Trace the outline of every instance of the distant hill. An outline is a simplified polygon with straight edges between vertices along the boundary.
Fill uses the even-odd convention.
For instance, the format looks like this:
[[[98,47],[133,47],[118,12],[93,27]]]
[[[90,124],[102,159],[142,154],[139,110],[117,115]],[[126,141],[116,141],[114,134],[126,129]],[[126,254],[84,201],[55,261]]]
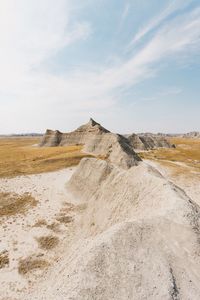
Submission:
[[[20,134],[16,134],[2,135],[0,133],[0,138],[11,137],[39,137],[44,135],[41,133],[18,133]]]
[[[184,134],[184,137],[193,138],[200,138],[200,132],[196,131],[192,131],[194,132],[191,132]]]

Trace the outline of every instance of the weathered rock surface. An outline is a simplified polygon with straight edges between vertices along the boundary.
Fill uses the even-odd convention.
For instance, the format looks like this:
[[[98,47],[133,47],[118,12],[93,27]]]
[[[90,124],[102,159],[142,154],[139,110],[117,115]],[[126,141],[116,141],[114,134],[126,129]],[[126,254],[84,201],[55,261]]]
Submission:
[[[42,146],[47,147],[54,147],[59,145],[62,139],[63,134],[59,131],[58,130],[52,131],[54,130],[47,129],[45,134],[42,138],[42,139],[40,143],[41,148]]]
[[[95,234],[103,232],[103,234],[98,235],[84,253],[84,259],[79,258],[76,262],[76,266],[79,265],[78,272],[76,267],[72,272],[73,290],[70,295],[74,299],[184,299],[200,299],[200,288],[198,283],[200,279],[200,261],[199,252],[200,230],[200,208],[180,188],[169,182],[154,168],[142,164],[127,171],[123,171],[110,166],[107,162],[99,161],[95,159],[84,159],[69,183],[69,187],[76,197],[80,198],[84,201],[90,199],[88,203],[87,222],[83,222],[83,231],[89,233],[91,229],[90,225],[93,221]],[[89,277],[94,282],[90,285]]]
[[[62,133],[59,131],[55,131],[47,129],[47,130],[41,141],[40,146],[49,146],[47,147],[56,146],[77,145],[83,145],[91,138],[97,135],[99,136],[106,133],[110,132],[92,119],[91,118],[89,122],[88,123],[81,126],[75,130],[71,132],[67,133]]]
[[[161,135],[149,134],[149,133],[147,134],[133,134],[128,136],[128,138],[132,146],[135,150],[149,150],[157,148],[171,148],[176,146],[172,145],[171,145],[165,137]]]
[[[193,138],[200,138],[200,132],[196,131],[192,131],[194,132],[191,132],[184,134],[184,137]]]
[[[91,120],[87,123],[81,126],[72,132],[66,133],[63,134],[62,139],[60,143],[60,146],[69,145],[74,145],[76,144],[81,145],[85,145],[90,139],[95,137],[95,136],[99,137],[105,134],[110,132],[92,119],[89,119]]]
[[[136,154],[130,144],[128,139],[121,135],[112,133],[103,127],[92,119],[87,123],[88,124],[83,125],[74,131],[69,133],[60,133],[59,131],[55,131],[47,130],[47,131],[42,140],[40,146],[56,146],[79,145],[83,145],[83,151],[96,155],[103,156],[104,158],[117,165],[124,168],[129,168],[138,164],[139,161],[141,161],[140,157]]]
[[[148,135],[143,134],[145,135],[140,135],[140,139],[142,140],[145,145],[147,149],[162,148],[162,147],[167,148],[171,148],[172,146],[167,140],[167,139],[161,136],[152,134],[150,135],[146,134]]]
[[[69,300],[103,300],[108,299],[123,300],[128,299],[171,300],[200,300],[200,258],[199,254],[200,228],[199,222],[200,212],[200,207],[188,197],[183,190],[168,181],[156,170],[152,167],[143,163],[128,170],[121,169],[105,161],[90,158],[82,160],[68,184],[68,189],[76,199],[80,200],[87,206],[77,221],[74,242],[66,257],[53,269],[48,286],[45,284],[38,287],[42,299]],[[34,294],[29,299],[39,299]]]
[[[129,141],[133,148],[137,150],[148,150],[148,148],[139,136],[139,135],[132,133],[134,134],[131,134],[128,138]]]

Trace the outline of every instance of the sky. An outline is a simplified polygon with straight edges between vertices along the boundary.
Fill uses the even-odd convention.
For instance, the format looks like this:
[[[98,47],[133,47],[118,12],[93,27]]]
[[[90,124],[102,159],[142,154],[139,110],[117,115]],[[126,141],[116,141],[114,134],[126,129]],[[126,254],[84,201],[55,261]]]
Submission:
[[[200,0],[192,0],[60,0],[0,0],[0,134],[35,132],[44,132],[46,128],[57,129],[65,132],[70,131],[82,124],[87,122],[90,116],[110,130],[121,133],[142,132],[161,132],[178,133],[196,130],[200,131]]]

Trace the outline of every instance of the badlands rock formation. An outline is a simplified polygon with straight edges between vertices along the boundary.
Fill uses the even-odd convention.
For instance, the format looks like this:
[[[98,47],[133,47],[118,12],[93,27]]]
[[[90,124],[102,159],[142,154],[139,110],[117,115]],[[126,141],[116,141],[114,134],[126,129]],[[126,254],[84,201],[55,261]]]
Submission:
[[[166,148],[170,148],[175,146],[173,145],[172,145],[163,137],[158,135],[152,134],[142,134],[144,135],[140,135],[140,138],[143,142],[146,145],[147,149],[159,148],[161,147]]]
[[[49,147],[54,147],[59,145],[62,139],[63,133],[61,133],[61,132],[57,130],[53,131],[54,130],[47,129],[45,134],[42,138],[40,145],[42,148],[42,146]]]
[[[200,299],[200,293],[199,281],[200,277],[200,261],[199,252],[200,230],[199,226],[200,208],[181,189],[169,182],[158,172],[151,167],[141,163],[139,167],[134,167],[127,171],[120,170],[110,166],[107,162],[94,159],[84,159],[69,183],[69,187],[76,197],[80,198],[84,201],[88,201],[87,222],[83,221],[83,232],[90,235],[92,221],[94,228],[95,238],[84,252],[84,258],[79,256],[70,275],[73,288],[68,295],[70,299],[169,299]]]
[[[133,133],[133,135],[132,133],[129,137],[128,135],[128,139],[130,143],[133,148],[133,149],[138,150],[148,150],[146,146],[139,136],[139,135]]]
[[[135,135],[137,134],[133,134],[129,136],[128,137],[128,138],[132,146],[135,150],[149,150],[157,148],[171,148],[176,146],[170,144],[164,136],[152,134],[141,134]]]
[[[200,138],[200,132],[196,131],[191,132],[187,133],[183,136],[185,137],[192,138]]]
[[[74,235],[74,244],[68,250],[68,254],[52,272],[50,283],[39,286],[40,296],[31,295],[28,299],[73,300],[108,300],[112,299],[119,300],[141,300],[145,299],[152,300],[195,300],[200,299],[200,250],[199,246],[200,240],[200,229],[199,225],[200,209],[181,189],[165,179],[158,171],[142,162],[138,165],[127,170],[119,168],[108,162],[92,158],[82,160],[67,186],[74,198],[79,200],[85,207],[83,214],[77,218]]]
[[[72,133],[66,134],[54,133],[47,138],[47,145],[51,141],[60,145],[83,144],[85,151],[99,155],[104,155],[108,159],[83,158],[66,186],[68,194],[82,210],[81,214],[74,216],[73,239],[69,244],[65,254],[48,276],[48,286],[46,280],[38,286],[37,291],[24,299],[35,299],[54,300],[108,300],[112,299],[119,300],[162,300],[200,300],[200,207],[180,188],[169,181],[156,169],[149,164],[142,162],[133,150],[133,146],[144,150],[156,147],[170,146],[160,137],[154,137],[147,135],[133,135],[128,138],[110,132],[91,119],[89,123],[80,127]]]
[[[41,142],[40,146],[55,146],[82,145],[84,146],[83,151],[89,153],[96,155],[102,156],[107,159],[111,162],[115,164],[124,168],[129,168],[132,166],[137,165],[139,161],[141,161],[140,157],[136,154],[130,144],[128,139],[121,135],[112,133],[103,127],[92,119],[87,123],[88,124],[83,125],[74,131],[69,133],[63,133],[56,131],[47,130]]]
[[[41,141],[40,146],[58,146],[79,145],[83,145],[87,143],[89,139],[93,138],[95,136],[99,136],[110,132],[92,119],[88,122],[88,123],[81,126],[75,130],[71,132],[67,133],[62,133],[56,130],[56,131],[51,130],[47,129],[47,130]]]

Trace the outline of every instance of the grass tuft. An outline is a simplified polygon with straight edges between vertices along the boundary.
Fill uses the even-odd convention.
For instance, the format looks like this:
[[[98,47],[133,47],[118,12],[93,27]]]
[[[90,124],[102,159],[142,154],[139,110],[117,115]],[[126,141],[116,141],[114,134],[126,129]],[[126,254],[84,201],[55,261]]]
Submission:
[[[59,241],[59,238],[55,236],[51,235],[47,236],[40,237],[36,239],[38,243],[40,248],[44,250],[50,250],[54,248],[58,245]]]
[[[58,223],[54,222],[52,223],[47,225],[47,229],[48,229],[56,233],[60,232],[60,228],[59,230],[60,224]]]
[[[60,216],[56,218],[57,221],[61,223],[66,224],[71,223],[73,220],[74,219],[70,216]]]
[[[47,226],[47,223],[45,219],[40,219],[32,226],[35,227],[40,227]]]
[[[8,251],[4,251],[0,253],[0,269],[3,268],[4,268],[9,265],[9,260]]]
[[[46,260],[39,258],[34,258],[30,256],[31,257],[24,258],[26,259],[21,259],[18,264],[18,270],[19,274],[24,275],[25,275],[30,272],[34,270],[39,270],[47,268],[49,265],[49,264]]]
[[[37,200],[30,195],[31,194],[25,193],[21,195],[8,193],[0,193],[0,217],[9,216],[13,216],[13,215],[25,213],[28,209],[37,205]]]

